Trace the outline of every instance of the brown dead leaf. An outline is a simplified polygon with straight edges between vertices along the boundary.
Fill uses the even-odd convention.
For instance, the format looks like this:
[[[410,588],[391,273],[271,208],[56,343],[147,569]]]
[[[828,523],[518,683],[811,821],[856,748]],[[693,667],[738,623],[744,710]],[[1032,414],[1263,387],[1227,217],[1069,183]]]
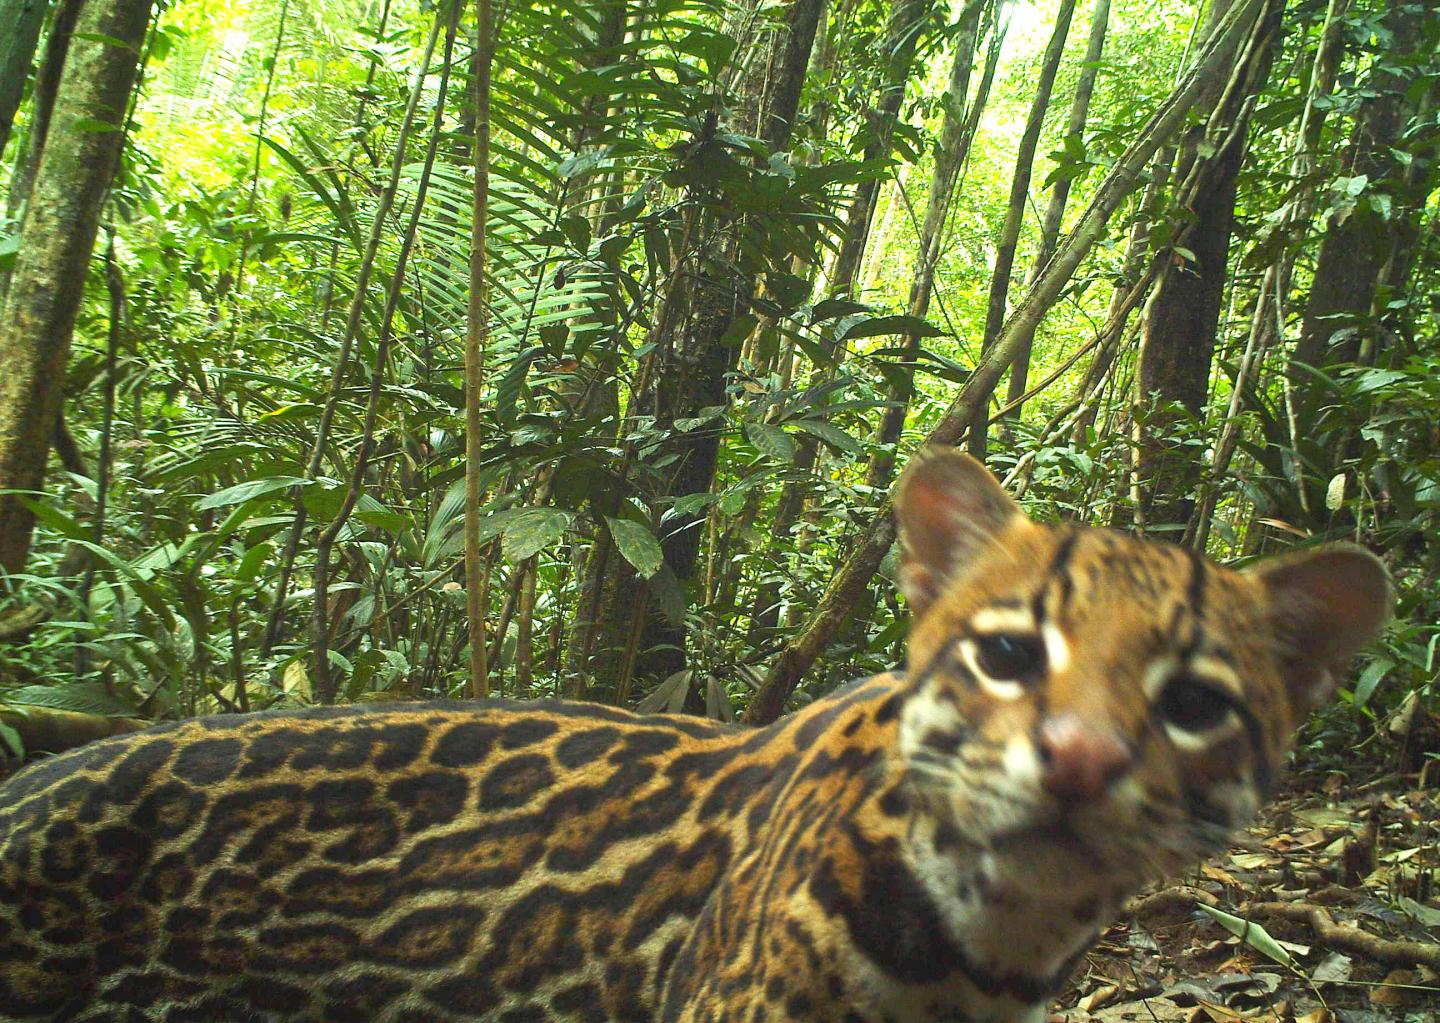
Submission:
[[[1302,1015],[1296,1016],[1294,1023],[1334,1023],[1334,1018],[1332,1013],[1326,1008],[1320,1007]]]
[[[1311,974],[1311,979],[1314,984],[1336,983],[1349,980],[1353,967],[1353,962],[1350,957],[1337,952],[1328,954],[1315,968]]]
[[[1354,809],[1343,807],[1313,807],[1296,810],[1294,817],[1313,828],[1327,828],[1348,827],[1357,823],[1358,815]]]
[[[1229,857],[1229,861],[1239,868],[1246,870],[1253,870],[1281,864],[1283,860],[1279,857],[1269,853],[1239,853]]]
[[[1379,986],[1372,989],[1369,998],[1372,1004],[1392,1008],[1408,1008],[1418,1005],[1426,992],[1413,989],[1422,982],[1420,976],[1416,970],[1396,969],[1389,972]]]
[[[1197,1004],[1195,1012],[1192,1016],[1196,1023],[1242,1023],[1250,1018],[1244,1013],[1218,1004],[1202,1001]]]
[[[1100,986],[1079,1000],[1077,1007],[1088,1013],[1111,1003],[1120,993],[1120,986],[1116,984],[1106,984]]]
[[[1208,863],[1202,865],[1201,870],[1202,875],[1207,878],[1224,884],[1239,887],[1241,883],[1232,875],[1218,867]]]

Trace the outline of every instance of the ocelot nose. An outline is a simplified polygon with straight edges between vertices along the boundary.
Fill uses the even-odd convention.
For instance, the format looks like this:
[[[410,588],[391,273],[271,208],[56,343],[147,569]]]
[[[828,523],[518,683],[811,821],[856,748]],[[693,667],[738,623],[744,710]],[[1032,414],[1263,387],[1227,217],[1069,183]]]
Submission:
[[[1038,746],[1041,763],[1041,783],[1047,792],[1066,802],[1093,801],[1101,797],[1109,787],[1133,762],[1133,750],[1125,740],[1109,729],[1091,724],[1075,714],[1048,716],[1040,725]]]

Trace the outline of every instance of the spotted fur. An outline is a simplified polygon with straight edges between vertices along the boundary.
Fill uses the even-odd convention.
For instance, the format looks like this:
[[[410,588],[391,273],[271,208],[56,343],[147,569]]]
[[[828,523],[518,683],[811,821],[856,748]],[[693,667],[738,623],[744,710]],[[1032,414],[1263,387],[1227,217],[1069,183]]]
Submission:
[[[1363,552],[1337,548],[1240,575],[1180,551],[1093,529],[1038,527],[1022,517],[978,464],[948,453],[923,460],[899,491],[907,597],[916,609],[907,674],[875,677],[818,701],[770,728],[746,732],[688,717],[645,717],[581,703],[437,703],[206,718],[103,741],[32,766],[0,788],[0,1016],[13,1020],[315,1021],[626,1021],[1035,1021],[1093,936],[1143,880],[1193,863],[1254,811],[1273,780],[1292,730],[1340,662],[1383,618],[1389,598],[1382,570]]]

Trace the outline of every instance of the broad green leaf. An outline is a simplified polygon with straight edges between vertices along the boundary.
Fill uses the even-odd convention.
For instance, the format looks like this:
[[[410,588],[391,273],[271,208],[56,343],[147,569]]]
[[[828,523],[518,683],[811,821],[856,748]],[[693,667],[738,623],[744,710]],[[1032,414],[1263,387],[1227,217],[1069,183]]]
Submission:
[[[647,525],[631,520],[606,516],[605,520],[618,550],[628,563],[632,565],[640,576],[647,579],[655,575],[663,563],[663,552],[659,542]]]
[[[507,560],[513,563],[521,562],[561,539],[573,519],[573,513],[561,509],[545,507],[536,507],[516,510],[505,527],[502,545],[502,553]]]
[[[837,342],[842,343],[865,338],[888,335],[903,335],[923,338],[943,335],[947,332],[921,318],[905,315],[888,315],[857,320],[845,328],[837,337]]]
[[[811,419],[793,420],[791,425],[816,437],[838,453],[855,454],[861,450],[861,445],[843,430],[823,420]]]
[[[1353,696],[1353,702],[1356,707],[1362,707],[1366,704],[1385,675],[1395,667],[1395,663],[1392,659],[1385,657],[1377,657],[1367,665],[1360,675],[1355,686]]]
[[[754,446],[764,455],[777,461],[789,463],[794,461],[796,452],[795,441],[783,430],[773,425],[751,420],[744,425],[745,434]]]
[[[1293,957],[1281,946],[1260,925],[1201,903],[1198,907],[1228,931],[1249,945],[1279,964],[1292,968],[1297,967]]]
[[[200,499],[196,502],[195,510],[204,511],[243,503],[254,498],[285,490],[298,485],[303,485],[307,482],[300,477],[286,476],[249,481],[229,487]]]
[[[23,760],[25,756],[24,744],[19,732],[4,722],[0,720],[0,741],[4,746],[9,756],[16,760]]]
[[[130,717],[135,715],[136,708],[113,695],[101,683],[85,682],[72,682],[58,685],[29,685],[0,694],[0,702],[14,706],[31,706],[107,717]]]

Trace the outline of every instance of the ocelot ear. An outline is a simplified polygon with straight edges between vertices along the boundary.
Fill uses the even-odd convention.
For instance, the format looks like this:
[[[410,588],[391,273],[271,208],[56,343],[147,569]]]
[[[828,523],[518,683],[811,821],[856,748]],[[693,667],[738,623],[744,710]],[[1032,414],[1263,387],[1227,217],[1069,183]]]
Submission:
[[[1268,590],[1272,623],[1280,648],[1280,658],[1293,703],[1302,714],[1327,700],[1346,672],[1350,659],[1385,624],[1393,607],[1393,593],[1385,566],[1372,553],[1352,544],[1338,544],[1258,562],[1250,571]]]
[[[908,466],[899,483],[894,501],[902,548],[901,589],[915,614],[921,614],[938,598],[948,583],[1024,513],[1004,491],[993,475],[976,459],[951,447],[935,447],[919,454]]]

